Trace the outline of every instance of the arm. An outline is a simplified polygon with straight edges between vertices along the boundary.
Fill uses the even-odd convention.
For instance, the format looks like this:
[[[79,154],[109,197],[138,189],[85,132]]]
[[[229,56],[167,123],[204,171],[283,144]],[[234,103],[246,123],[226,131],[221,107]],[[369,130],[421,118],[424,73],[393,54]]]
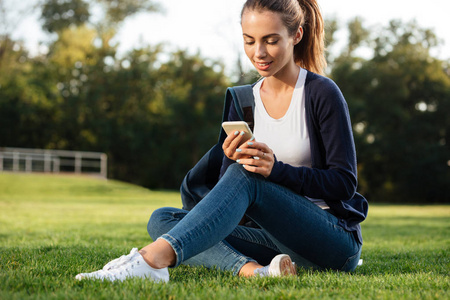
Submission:
[[[270,180],[288,187],[300,194],[313,198],[328,200],[341,200],[350,199],[356,191],[357,182],[356,161],[356,156],[348,109],[346,102],[337,86],[329,79],[322,77],[317,77],[306,86],[307,123],[311,142],[312,168],[291,166],[276,160],[270,176]]]

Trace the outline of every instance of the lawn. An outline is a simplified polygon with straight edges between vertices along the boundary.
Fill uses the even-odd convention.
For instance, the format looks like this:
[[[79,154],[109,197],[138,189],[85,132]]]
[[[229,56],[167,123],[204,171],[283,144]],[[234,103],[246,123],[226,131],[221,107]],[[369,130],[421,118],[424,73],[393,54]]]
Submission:
[[[101,268],[107,261],[129,252],[132,247],[142,247],[150,241],[145,228],[152,210],[162,206],[180,206],[179,192],[153,191],[122,182],[85,177],[0,173],[0,299],[219,299],[387,299],[450,299],[450,206],[444,205],[405,206],[372,204],[369,213],[369,217],[363,224],[364,245],[362,257],[365,263],[353,273],[299,271],[298,277],[282,278],[237,278],[228,273],[200,268],[181,267],[170,270],[171,281],[166,284],[157,284],[141,279],[134,279],[123,282],[76,281],[74,277],[77,273]]]

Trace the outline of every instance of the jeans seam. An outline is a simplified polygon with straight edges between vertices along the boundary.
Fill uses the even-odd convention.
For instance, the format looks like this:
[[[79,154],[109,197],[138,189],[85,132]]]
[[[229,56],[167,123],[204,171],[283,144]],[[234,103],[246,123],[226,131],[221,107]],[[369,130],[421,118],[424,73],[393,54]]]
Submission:
[[[229,234],[235,238],[248,242],[250,242],[257,245],[269,248],[270,249],[279,252],[280,250],[273,242],[271,239],[270,242],[274,244],[275,248],[271,246],[261,242],[257,239],[256,240],[248,238],[245,236],[238,233],[233,233]]]
[[[361,254],[360,251],[361,253],[361,248],[359,248],[356,253],[348,257],[344,264],[340,269],[342,271],[353,271],[354,269],[354,268],[351,270],[345,270],[347,269],[347,265],[354,259],[355,259],[356,256],[359,256],[359,258]]]
[[[239,260],[234,264],[234,265],[232,269],[234,275],[237,275],[240,270],[242,267],[242,266],[251,261],[257,262],[253,259],[245,256],[236,254],[237,253],[226,244],[221,241],[220,243],[224,246],[225,250],[231,254],[236,258]]]

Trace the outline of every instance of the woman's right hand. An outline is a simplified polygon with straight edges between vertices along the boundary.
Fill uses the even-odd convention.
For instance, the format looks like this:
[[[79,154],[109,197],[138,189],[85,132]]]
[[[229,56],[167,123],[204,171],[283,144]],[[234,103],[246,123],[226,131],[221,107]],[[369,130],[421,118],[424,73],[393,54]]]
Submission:
[[[235,132],[229,134],[225,140],[222,146],[225,155],[230,159],[235,161],[238,159],[242,158],[242,156],[239,152],[235,151],[240,148],[244,148],[248,147],[247,142],[246,144],[247,141],[242,140],[243,138],[244,132],[235,131]],[[253,140],[254,138],[250,139]]]

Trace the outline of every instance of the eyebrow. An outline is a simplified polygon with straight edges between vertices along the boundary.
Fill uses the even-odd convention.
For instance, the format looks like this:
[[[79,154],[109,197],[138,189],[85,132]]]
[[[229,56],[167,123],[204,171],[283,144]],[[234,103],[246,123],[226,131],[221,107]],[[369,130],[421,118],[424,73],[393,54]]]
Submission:
[[[270,34],[263,36],[263,39],[271,38],[272,37],[276,37],[280,36],[280,35],[276,33],[271,33],[273,34]],[[243,33],[244,36],[249,38],[253,38],[253,37],[245,33]]]

